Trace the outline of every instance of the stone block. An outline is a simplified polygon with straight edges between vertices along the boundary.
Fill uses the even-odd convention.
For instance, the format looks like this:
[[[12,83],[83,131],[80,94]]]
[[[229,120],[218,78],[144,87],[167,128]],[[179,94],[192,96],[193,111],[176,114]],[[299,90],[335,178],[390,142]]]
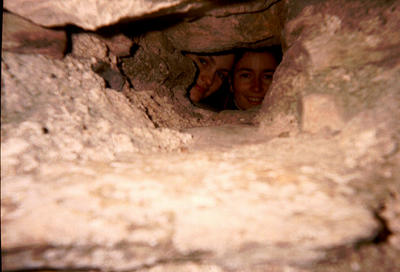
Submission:
[[[306,96],[302,100],[302,105],[301,122],[302,130],[306,132],[317,133],[323,131],[324,129],[328,129],[332,131],[340,131],[345,123],[341,116],[340,109],[339,109],[334,97],[332,95],[324,94],[311,94]]]
[[[108,56],[108,49],[106,45],[102,39],[98,35],[90,33],[76,33],[72,35],[72,54],[76,57],[83,58],[81,57],[89,58],[93,57],[97,59],[103,60],[107,60]]]

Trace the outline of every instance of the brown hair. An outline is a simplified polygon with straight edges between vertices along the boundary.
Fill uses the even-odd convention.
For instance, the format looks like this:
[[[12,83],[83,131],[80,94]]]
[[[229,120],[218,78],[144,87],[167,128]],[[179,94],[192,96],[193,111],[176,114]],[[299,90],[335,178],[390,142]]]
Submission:
[[[278,64],[281,62],[283,54],[282,55],[282,50],[281,46],[269,46],[271,47],[253,48],[242,48],[236,49],[234,53],[235,55],[235,57],[232,72],[233,73],[234,68],[236,65],[238,63],[245,53],[251,52],[260,53],[267,52],[272,54],[275,58]]]

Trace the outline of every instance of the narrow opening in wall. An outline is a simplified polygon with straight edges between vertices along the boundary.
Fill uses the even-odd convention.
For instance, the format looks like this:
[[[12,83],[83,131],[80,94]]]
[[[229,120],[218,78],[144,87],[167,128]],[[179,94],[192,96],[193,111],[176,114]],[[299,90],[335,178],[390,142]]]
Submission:
[[[104,79],[104,86],[122,93],[154,123],[155,127],[184,128],[208,125],[213,122],[215,115],[226,110],[241,112],[260,107],[264,97],[272,83],[273,75],[281,59],[280,35],[281,31],[279,22],[281,14],[279,5],[263,2],[256,5],[248,5],[243,1],[226,2],[221,0],[217,3],[210,3],[201,8],[195,8],[190,12],[176,10],[170,13],[157,13],[136,18],[122,18],[113,25],[103,26],[89,30],[80,26],[68,25],[51,29],[34,29],[40,33],[33,37],[31,43],[53,34],[55,43],[64,45],[56,47],[49,45],[45,48],[25,48],[24,53],[41,53],[61,59],[67,56],[76,59],[89,66],[91,70]],[[26,31],[29,22],[24,22],[22,32]],[[11,18],[11,23],[17,18]],[[224,124],[220,119],[218,123]]]
[[[168,15],[155,19],[146,18],[136,21],[126,22],[118,26],[120,31],[134,42],[129,55],[120,57],[117,66],[126,78],[130,88],[125,94],[132,101],[139,101],[144,106],[146,114],[156,127],[185,128],[230,123],[239,123],[239,115],[251,110],[254,118],[262,106],[265,95],[271,87],[274,73],[282,58],[282,51],[280,35],[281,27],[278,20],[281,12],[278,6],[272,5],[248,6],[241,3],[237,3],[230,8],[219,8],[206,10],[201,13],[174,16]],[[253,123],[246,118],[245,123]]]
[[[225,110],[248,110],[258,107],[262,104],[264,97],[270,88],[272,83],[274,73],[282,58],[282,51],[280,46],[271,46],[254,49],[246,48],[240,48],[232,50],[215,53],[199,53],[183,52],[184,55],[192,60],[196,67],[196,75],[194,80],[187,90],[187,98],[196,106],[218,112]]]
[[[146,109],[146,113],[157,127],[184,128],[230,123],[240,123],[240,113],[247,114],[248,110],[255,114],[261,107],[265,96],[271,88],[275,71],[282,60],[282,49],[280,45],[263,46],[254,48],[246,47],[238,47],[233,49],[214,52],[194,52],[187,50],[183,50],[177,53],[175,48],[168,52],[168,44],[160,38],[159,33],[151,37],[146,37],[133,56],[128,56],[122,60],[122,72],[129,79],[131,87],[126,94],[131,98],[140,93],[148,93],[148,96],[142,95],[142,102]],[[179,123],[178,127],[170,124],[175,117],[184,121]],[[178,117],[170,114],[166,115],[171,106]],[[154,40],[160,44],[148,45]],[[245,123],[253,123],[246,118]],[[217,115],[223,111],[223,115]]]

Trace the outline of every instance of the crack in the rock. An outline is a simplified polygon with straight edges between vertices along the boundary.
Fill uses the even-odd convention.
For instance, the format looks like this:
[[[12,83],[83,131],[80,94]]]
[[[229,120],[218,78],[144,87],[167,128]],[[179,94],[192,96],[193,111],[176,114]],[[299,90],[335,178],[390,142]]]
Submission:
[[[250,14],[254,14],[261,13],[271,8],[272,6],[281,1],[282,0],[277,0],[270,3],[270,4],[265,6],[264,8],[252,11],[248,11],[233,13],[222,15],[207,15],[203,17],[227,18],[226,17],[245,15]],[[268,0],[264,2],[264,3],[268,2]]]
[[[259,44],[265,42],[274,38],[274,36],[272,36],[262,39],[250,42],[244,42],[240,43],[238,47],[246,47],[250,48],[254,46],[256,47],[258,43]]]
[[[374,215],[376,219],[379,223],[380,223],[381,227],[376,236],[373,238],[372,243],[376,244],[380,244],[385,243],[387,242],[389,238],[393,233],[388,226],[387,220],[380,215],[379,210],[377,213],[376,211]]]
[[[204,258],[211,254],[209,251],[194,251],[187,254],[180,254],[173,248],[171,257],[162,257],[158,259],[151,263],[146,263],[128,268],[124,269],[116,269],[118,270],[108,269],[107,271],[113,271],[124,272],[137,271],[143,269],[148,269],[159,265],[170,264],[182,264],[190,262],[195,263],[200,263]],[[75,267],[66,265],[61,268],[47,265],[41,266],[40,265],[36,267],[31,267],[3,270],[6,271],[20,272],[25,271],[31,272],[42,271],[72,271],[76,272],[97,271],[105,271],[100,267],[86,265],[88,266]],[[71,250],[75,248],[73,246],[61,248],[57,248],[56,246],[43,246],[33,247],[26,246],[28,247],[19,247],[11,249],[2,250],[3,259],[6,254],[19,254],[24,251],[30,252],[30,254],[45,254],[45,251],[50,250],[62,250],[60,251]],[[76,248],[76,249],[89,252],[99,247],[94,246],[90,246],[85,248]]]
[[[151,264],[145,264],[141,266],[134,269],[130,269],[119,271],[120,272],[128,272],[133,271],[131,272],[138,271],[144,269],[150,269],[159,265],[174,264],[182,264],[190,262],[198,264],[200,264],[202,260],[202,257],[208,254],[208,252],[196,251],[187,255],[183,255],[178,257],[170,258],[162,258],[156,261]]]
[[[154,119],[148,108],[145,105],[144,108],[144,112],[150,121],[154,124],[155,128],[158,128],[159,126],[158,124]]]

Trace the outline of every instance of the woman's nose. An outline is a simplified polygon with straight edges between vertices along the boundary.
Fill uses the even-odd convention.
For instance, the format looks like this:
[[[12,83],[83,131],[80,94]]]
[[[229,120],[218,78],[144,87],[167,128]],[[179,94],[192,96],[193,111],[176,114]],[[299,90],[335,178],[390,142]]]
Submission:
[[[210,87],[212,85],[215,75],[214,71],[207,71],[202,73],[201,72],[200,78],[202,83],[206,85],[206,86],[203,87]]]
[[[253,91],[257,93],[262,91],[262,85],[261,80],[255,79],[253,81],[252,87]]]
[[[209,87],[212,83],[212,75],[207,74],[203,74],[205,75],[201,76],[201,80],[204,84],[208,85],[204,87]]]

